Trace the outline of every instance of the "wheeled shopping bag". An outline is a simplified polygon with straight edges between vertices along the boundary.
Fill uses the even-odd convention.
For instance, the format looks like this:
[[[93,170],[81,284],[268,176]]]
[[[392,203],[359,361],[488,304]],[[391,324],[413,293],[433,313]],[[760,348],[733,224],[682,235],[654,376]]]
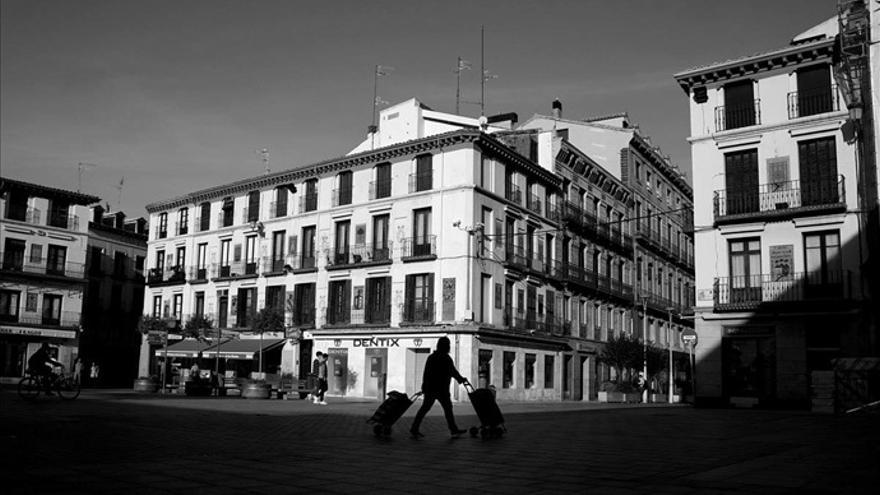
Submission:
[[[480,421],[480,427],[474,426],[469,429],[469,432],[472,437],[480,436],[483,438],[501,437],[506,431],[503,416],[497,404],[494,390],[487,388],[476,389],[469,383],[465,382],[464,386],[468,393],[469,398]]]
[[[387,398],[377,409],[372,416],[366,421],[373,425],[373,433],[377,436],[390,436],[393,424],[403,415],[418,397],[422,395],[421,391],[417,393],[410,398],[407,394],[396,391],[392,391],[387,394]]]

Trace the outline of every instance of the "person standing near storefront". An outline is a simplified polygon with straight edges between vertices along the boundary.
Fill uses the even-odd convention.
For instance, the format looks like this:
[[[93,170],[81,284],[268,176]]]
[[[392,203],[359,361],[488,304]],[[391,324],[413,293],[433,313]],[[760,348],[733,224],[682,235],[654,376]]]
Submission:
[[[441,403],[450,433],[455,436],[465,433],[465,430],[461,430],[457,427],[453,413],[449,389],[450,379],[455,378],[459,384],[467,383],[467,379],[461,376],[457,370],[449,354],[451,346],[450,340],[446,337],[441,337],[438,341],[436,349],[426,360],[423,378],[422,391],[424,395],[423,404],[417,413],[410,430],[413,438],[420,438],[424,436],[419,430],[423,418],[432,407],[435,401]]]
[[[316,398],[314,404],[327,405],[325,398],[325,394],[328,388],[328,355],[323,353],[319,358],[319,362],[317,368],[317,382],[318,382]]]

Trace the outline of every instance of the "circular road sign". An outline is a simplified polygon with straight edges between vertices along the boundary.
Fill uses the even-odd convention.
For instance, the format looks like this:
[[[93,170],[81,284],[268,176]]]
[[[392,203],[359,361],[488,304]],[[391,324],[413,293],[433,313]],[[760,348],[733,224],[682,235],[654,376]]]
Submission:
[[[681,332],[680,338],[683,344],[696,346],[698,340],[696,331],[692,329],[686,329]]]

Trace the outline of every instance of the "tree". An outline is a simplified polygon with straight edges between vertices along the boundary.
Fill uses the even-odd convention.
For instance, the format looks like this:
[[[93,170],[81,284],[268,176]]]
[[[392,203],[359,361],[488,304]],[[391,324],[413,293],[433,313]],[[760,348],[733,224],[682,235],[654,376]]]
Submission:
[[[643,345],[639,340],[624,333],[622,333],[612,337],[605,343],[599,359],[613,368],[617,371],[617,378],[615,382],[619,383],[621,377],[625,369],[636,369],[641,368],[643,356]]]
[[[166,322],[162,317],[147,315],[141,315],[137,325],[137,331],[145,335],[156,332],[163,333],[167,330]]]
[[[279,332],[284,330],[284,314],[281,309],[271,306],[267,306],[256,313],[253,320],[253,324],[252,328],[254,332],[260,335],[259,368],[261,374],[263,370],[262,363],[262,353],[263,355],[262,344],[263,334],[267,332]]]
[[[184,337],[188,337],[196,339],[200,341],[206,339],[208,331],[213,328],[213,323],[211,319],[204,316],[196,315],[192,315],[187,321],[184,326],[182,333]]]

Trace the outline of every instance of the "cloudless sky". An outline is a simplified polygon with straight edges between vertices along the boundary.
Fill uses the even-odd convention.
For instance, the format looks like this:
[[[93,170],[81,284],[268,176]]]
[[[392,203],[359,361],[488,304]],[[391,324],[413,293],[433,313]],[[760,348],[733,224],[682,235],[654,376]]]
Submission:
[[[836,0],[541,1],[282,1],[2,0],[0,14],[0,175],[76,190],[78,162],[96,164],[83,172],[83,189],[133,216],[144,214],[144,204],[262,173],[264,168],[257,150],[268,147],[273,172],[343,155],[362,140],[371,119],[374,64],[394,66],[392,75],[380,79],[379,96],[392,104],[414,96],[437,111],[455,111],[455,65],[458,55],[472,62],[475,70],[462,73],[463,100],[479,101],[480,24],[485,24],[486,68],[500,77],[487,82],[487,114],[517,111],[521,121],[536,113],[549,114],[552,99],[562,100],[564,117],[575,119],[623,111],[684,170],[690,170],[686,97],[671,75],[686,68],[785,46],[794,35],[835,15]],[[463,105],[462,114],[479,116],[479,106]],[[124,176],[121,206],[116,186]]]

